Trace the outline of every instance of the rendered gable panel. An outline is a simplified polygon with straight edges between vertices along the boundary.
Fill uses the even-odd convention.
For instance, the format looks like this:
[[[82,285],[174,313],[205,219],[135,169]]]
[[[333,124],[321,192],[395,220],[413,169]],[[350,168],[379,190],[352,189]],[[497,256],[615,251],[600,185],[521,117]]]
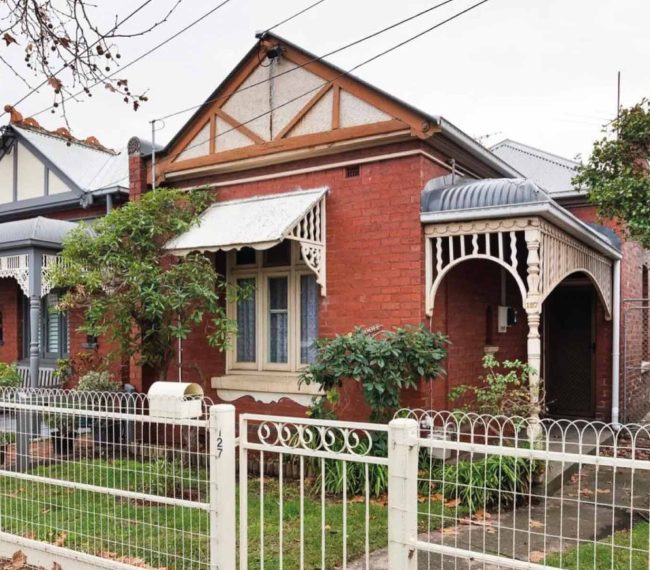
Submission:
[[[45,194],[45,166],[36,156],[23,145],[18,145],[17,192],[17,200],[22,200],[40,197]]]
[[[285,59],[281,59],[272,65],[274,77],[271,98],[274,109],[272,119],[273,138],[279,134],[299,112],[327,83],[324,79],[303,68],[296,69],[296,64]]]
[[[270,140],[270,114],[265,114],[270,111],[269,85],[270,69],[266,67],[258,66],[247,78],[237,90],[222,107],[224,111],[265,140]]]
[[[71,191],[71,190],[56,174],[49,170],[48,175],[48,194],[52,195],[59,194]]]
[[[347,127],[364,125],[391,120],[391,116],[379,109],[346,91],[342,90],[340,104],[340,127]]]
[[[4,155],[0,161],[0,204],[8,203],[13,201],[13,152]]]
[[[290,132],[288,136],[296,136],[328,131],[332,129],[333,98],[333,93],[331,89],[318,101]]]
[[[216,117],[216,134],[217,138],[215,142],[215,147],[217,152],[226,151],[251,145],[255,143],[241,132],[219,117]]]
[[[210,140],[209,142],[210,134],[210,126],[209,121],[188,144],[185,149],[178,156],[176,160],[178,161],[209,155]]]

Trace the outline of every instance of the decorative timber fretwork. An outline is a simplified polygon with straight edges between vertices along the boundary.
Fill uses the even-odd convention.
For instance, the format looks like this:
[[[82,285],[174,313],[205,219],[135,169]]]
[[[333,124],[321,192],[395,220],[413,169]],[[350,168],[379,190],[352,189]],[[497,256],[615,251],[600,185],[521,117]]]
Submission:
[[[13,255],[0,257],[0,278],[11,278],[15,279],[23,292],[27,296],[29,296],[29,255],[26,254],[22,255]]]
[[[425,267],[426,287],[426,314],[432,316],[436,293],[446,274],[455,266],[470,259],[481,259],[496,262],[509,272],[518,286],[524,307],[529,314],[541,313],[542,304],[549,294],[567,277],[576,273],[582,273],[592,281],[604,306],[607,319],[612,317],[612,261],[557,227],[538,217],[519,218],[435,224],[425,226],[426,263]]]
[[[325,213],[325,197],[323,197],[300,219],[290,231],[286,237],[289,239],[299,242],[301,250],[302,257],[307,266],[315,273],[317,282],[321,287],[320,289],[322,297],[326,295],[326,253],[325,236],[326,228],[325,224],[326,220]]]
[[[540,227],[542,236],[542,246],[540,259],[541,302],[550,294],[560,282],[573,273],[581,272],[587,275],[593,283],[606,310],[607,318],[611,318],[612,310],[612,262],[606,257],[593,250],[565,232],[543,220]]]
[[[55,267],[63,262],[61,256],[50,254],[42,254],[41,275],[41,297],[46,296],[54,287],[52,279],[52,271]]]

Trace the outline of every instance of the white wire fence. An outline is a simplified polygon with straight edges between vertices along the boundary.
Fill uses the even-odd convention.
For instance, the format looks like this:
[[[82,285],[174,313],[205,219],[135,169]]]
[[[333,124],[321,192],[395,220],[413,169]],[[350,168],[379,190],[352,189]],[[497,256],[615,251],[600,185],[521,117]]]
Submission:
[[[387,425],[243,414],[240,418],[239,445],[240,569],[348,568],[348,561],[356,561],[355,568],[371,568],[370,553],[386,545],[387,525],[386,495],[388,488]]]
[[[414,529],[415,536],[398,538],[397,547],[418,549],[419,560],[409,559],[402,568],[558,568],[647,570],[650,562],[650,425],[615,426],[597,422],[548,420],[533,425],[526,419],[416,410],[400,412],[400,427],[412,429],[410,444],[415,440],[418,455],[406,469],[405,478],[417,484],[406,488],[406,500],[399,506],[407,512],[405,526]]]
[[[216,477],[218,455],[224,451],[219,441],[217,416],[210,413],[219,410],[207,400],[189,402],[171,398],[161,406],[174,411],[171,418],[153,414],[152,401],[144,395],[132,394],[33,389],[5,389],[0,391],[0,533],[24,540],[17,543],[29,545],[34,541],[135,567],[189,570],[214,567],[215,554],[210,532],[218,514],[216,488],[211,483]],[[195,411],[187,417],[181,412],[187,404]],[[231,444],[234,460],[234,440]]]

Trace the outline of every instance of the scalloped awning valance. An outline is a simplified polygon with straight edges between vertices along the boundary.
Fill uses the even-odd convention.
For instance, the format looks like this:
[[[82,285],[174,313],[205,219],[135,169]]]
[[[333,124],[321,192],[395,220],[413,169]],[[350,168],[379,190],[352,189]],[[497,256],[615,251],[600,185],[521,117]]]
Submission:
[[[202,214],[198,224],[186,232],[172,239],[166,244],[165,249],[178,256],[185,256],[192,252],[207,252],[237,250],[246,247],[262,250],[268,249],[287,239],[299,241],[304,261],[316,275],[322,294],[326,295],[325,264],[326,248],[325,225],[325,199],[328,189],[323,187],[312,189],[215,203]]]

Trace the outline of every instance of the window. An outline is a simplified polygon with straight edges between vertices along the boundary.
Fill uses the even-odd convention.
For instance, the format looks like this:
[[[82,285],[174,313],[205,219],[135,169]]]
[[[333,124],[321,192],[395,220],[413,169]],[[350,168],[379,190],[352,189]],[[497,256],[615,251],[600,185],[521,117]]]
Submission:
[[[41,300],[41,324],[39,331],[41,357],[54,359],[66,357],[69,352],[69,342],[68,319],[67,313],[61,313],[56,310],[60,297],[59,293],[51,292]],[[30,320],[29,299],[24,297],[25,301],[23,305],[23,358],[29,357],[29,346],[31,338],[30,329]]]
[[[244,250],[231,254],[229,258],[229,272],[231,281],[240,287],[250,289],[253,293],[230,307],[231,314],[237,321],[238,329],[233,349],[229,353],[229,370],[285,371],[296,372],[306,364],[313,362],[315,355],[313,344],[318,334],[319,287],[316,281],[316,277],[301,259],[299,245],[287,240],[273,248],[264,251]]]

